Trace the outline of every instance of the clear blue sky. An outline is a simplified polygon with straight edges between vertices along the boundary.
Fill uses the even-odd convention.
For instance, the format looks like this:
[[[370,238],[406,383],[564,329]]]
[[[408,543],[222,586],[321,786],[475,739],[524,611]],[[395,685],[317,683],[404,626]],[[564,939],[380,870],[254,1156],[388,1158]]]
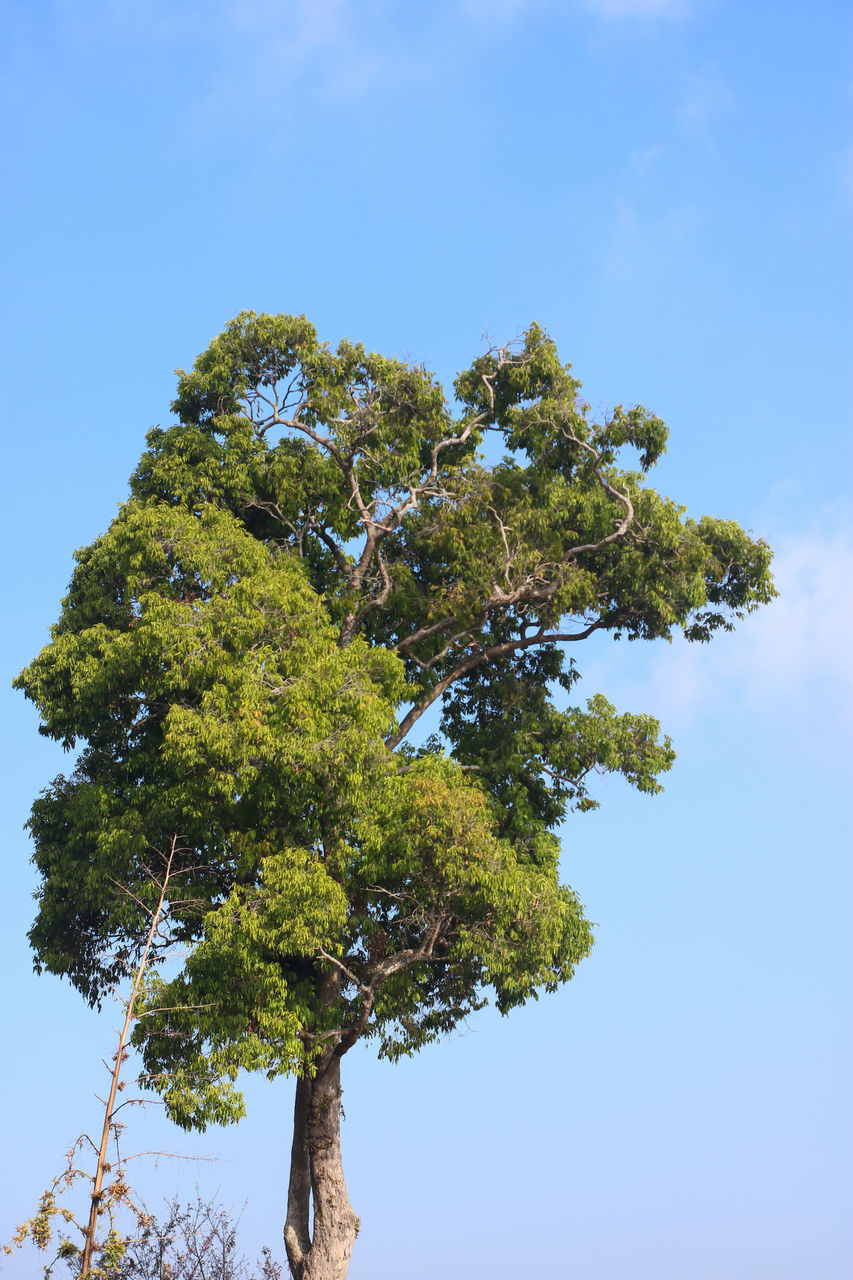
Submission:
[[[598,925],[596,950],[567,989],[505,1020],[484,1012],[465,1033],[394,1069],[355,1051],[346,1059],[344,1144],[351,1197],[363,1223],[350,1278],[586,1276],[601,1280],[844,1280],[850,1275],[851,1112],[850,767],[853,510],[851,503],[851,19],[842,0],[455,0],[4,0],[3,286],[4,812],[7,869],[2,898],[4,1164],[0,1237],[29,1212],[79,1130],[97,1123],[96,1089],[117,1011],[97,1017],[58,979],[33,977],[27,943],[34,883],[23,825],[33,795],[69,762],[37,734],[34,712],[7,682],[44,643],[70,572],[72,551],[109,525],[150,425],[168,422],[175,377],[239,309],[306,312],[330,342],[344,335],[427,364],[448,380],[481,350],[483,332],[502,340],[536,318],[552,332],[595,406],[642,402],[667,419],[673,437],[657,481],[694,512],[733,517],[775,544],[781,600],[710,649],[600,645],[586,658],[582,690],[661,717],[680,753],[663,796],[648,800],[611,781],[601,787],[602,810],[566,825],[563,868]],[[217,1154],[218,1164],[139,1166],[149,1196],[200,1187],[245,1210],[246,1246],[280,1245],[292,1086],[253,1082],[244,1124],[196,1139],[169,1130],[155,1110],[131,1115],[127,1146]],[[38,1276],[33,1255],[2,1264],[11,1280]]]

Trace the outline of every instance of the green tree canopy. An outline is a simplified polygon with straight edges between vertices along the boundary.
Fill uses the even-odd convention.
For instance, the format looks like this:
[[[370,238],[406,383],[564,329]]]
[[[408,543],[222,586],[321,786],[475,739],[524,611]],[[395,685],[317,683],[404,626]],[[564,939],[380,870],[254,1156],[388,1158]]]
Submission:
[[[186,859],[170,909],[176,937],[189,947],[180,973],[153,981],[138,1035],[151,1081],[180,1125],[236,1119],[243,1104],[232,1083],[241,1068],[298,1076],[286,1244],[296,1280],[345,1276],[357,1225],[343,1185],[338,1132],[339,1061],[356,1040],[373,1037],[388,1058],[418,1050],[492,995],[503,1012],[568,979],[593,940],[575,893],[559,883],[557,829],[568,812],[595,806],[588,783],[596,771],[613,771],[652,794],[675,755],[652,716],[620,713],[600,694],[571,705],[578,672],[570,647],[600,631],[633,639],[669,638],[676,630],[699,642],[771,598],[770,550],[728,520],[693,519],[646,484],[668,436],[662,421],[638,406],[595,422],[548,335],[533,325],[516,346],[489,351],[458,376],[452,403],[428,371],[345,342],[332,353],[304,318],[243,314],[179,378],[175,426],[150,432],[127,502],[106,534],[82,552],[50,644],[16,681],[41,710],[44,732],[79,752],[75,769],[36,799],[30,822],[42,884],[32,940],[37,965],[65,975],[96,1003],[137,947],[151,891],[147,855],[179,832]],[[434,702],[441,708],[438,733],[414,742],[412,729]]]

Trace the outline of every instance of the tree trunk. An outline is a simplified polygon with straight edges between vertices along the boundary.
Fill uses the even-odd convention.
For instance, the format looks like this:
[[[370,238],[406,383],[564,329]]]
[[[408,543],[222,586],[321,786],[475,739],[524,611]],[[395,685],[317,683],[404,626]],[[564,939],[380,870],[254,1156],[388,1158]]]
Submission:
[[[359,1223],[348,1198],[343,1171],[340,1140],[340,1056],[335,1052],[314,1077],[297,1080],[287,1216],[284,1237],[288,1260],[294,1280],[342,1280],[346,1277]],[[313,1206],[313,1231],[310,1225],[310,1211]]]

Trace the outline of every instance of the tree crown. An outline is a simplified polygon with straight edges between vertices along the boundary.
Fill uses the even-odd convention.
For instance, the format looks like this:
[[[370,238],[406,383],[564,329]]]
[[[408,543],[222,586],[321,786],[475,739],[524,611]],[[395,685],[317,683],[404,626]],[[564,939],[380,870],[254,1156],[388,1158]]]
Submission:
[[[345,341],[332,353],[303,317],[242,314],[179,379],[173,427],[151,431],[126,504],[106,534],[81,553],[50,644],[16,681],[41,710],[44,732],[79,752],[76,768],[36,799],[30,823],[42,885],[32,939],[37,964],[66,975],[94,1003],[137,944],[151,891],[145,858],[178,830],[189,859],[170,909],[178,940],[190,947],[181,971],[153,981],[140,1035],[150,1075],[179,1123],[234,1118],[242,1104],[230,1085],[240,1068],[302,1072],[367,1035],[392,1059],[450,1029],[491,991],[503,1012],[568,978],[593,941],[575,893],[559,884],[557,828],[569,809],[594,808],[589,779],[598,771],[618,772],[641,791],[655,793],[675,754],[651,715],[621,714],[601,695],[567,706],[579,677],[572,646],[599,631],[636,640],[684,635],[702,642],[771,598],[770,549],[728,520],[696,519],[649,487],[646,476],[667,444],[664,423],[638,405],[594,423],[576,380],[543,330],[533,325],[516,345],[488,351],[457,377],[453,404],[429,372]],[[411,730],[434,702],[442,709],[436,734],[413,744]],[[619,466],[625,448],[639,465]]]

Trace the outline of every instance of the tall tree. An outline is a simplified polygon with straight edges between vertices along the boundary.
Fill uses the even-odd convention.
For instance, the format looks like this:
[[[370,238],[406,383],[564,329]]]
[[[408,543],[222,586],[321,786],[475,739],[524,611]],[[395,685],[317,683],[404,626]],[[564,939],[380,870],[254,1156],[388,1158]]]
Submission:
[[[675,753],[649,715],[619,714],[601,694],[576,707],[574,645],[600,631],[632,639],[668,638],[677,630],[700,642],[771,598],[770,550],[729,520],[692,519],[645,480],[666,445],[665,424],[638,405],[595,422],[550,338],[534,324],[516,345],[488,351],[457,377],[452,403],[428,371],[345,342],[332,352],[303,317],[246,315],[234,320],[179,380],[174,427],[152,431],[124,507],[105,536],[82,552],[51,643],[16,682],[42,711],[44,733],[81,750],[73,774],[57,779],[34,804],[30,825],[43,886],[31,938],[38,966],[63,974],[94,1004],[136,938],[148,888],[140,872],[146,851],[179,830],[188,868],[176,878],[169,919],[189,950],[181,974],[149,985],[143,1053],[150,1079],[177,1122],[188,1127],[237,1118],[243,1104],[232,1083],[240,1068],[297,1076],[285,1243],[296,1280],[333,1280],[345,1276],[358,1226],[344,1187],[339,1130],[340,1060],[359,1039],[373,1038],[386,1058],[414,1052],[493,996],[502,1013],[567,980],[593,942],[577,896],[558,882],[558,828],[568,811],[595,807],[588,780],[597,771],[616,771],[642,791],[655,792]],[[435,702],[441,708],[437,732],[425,740],[412,730]]]

